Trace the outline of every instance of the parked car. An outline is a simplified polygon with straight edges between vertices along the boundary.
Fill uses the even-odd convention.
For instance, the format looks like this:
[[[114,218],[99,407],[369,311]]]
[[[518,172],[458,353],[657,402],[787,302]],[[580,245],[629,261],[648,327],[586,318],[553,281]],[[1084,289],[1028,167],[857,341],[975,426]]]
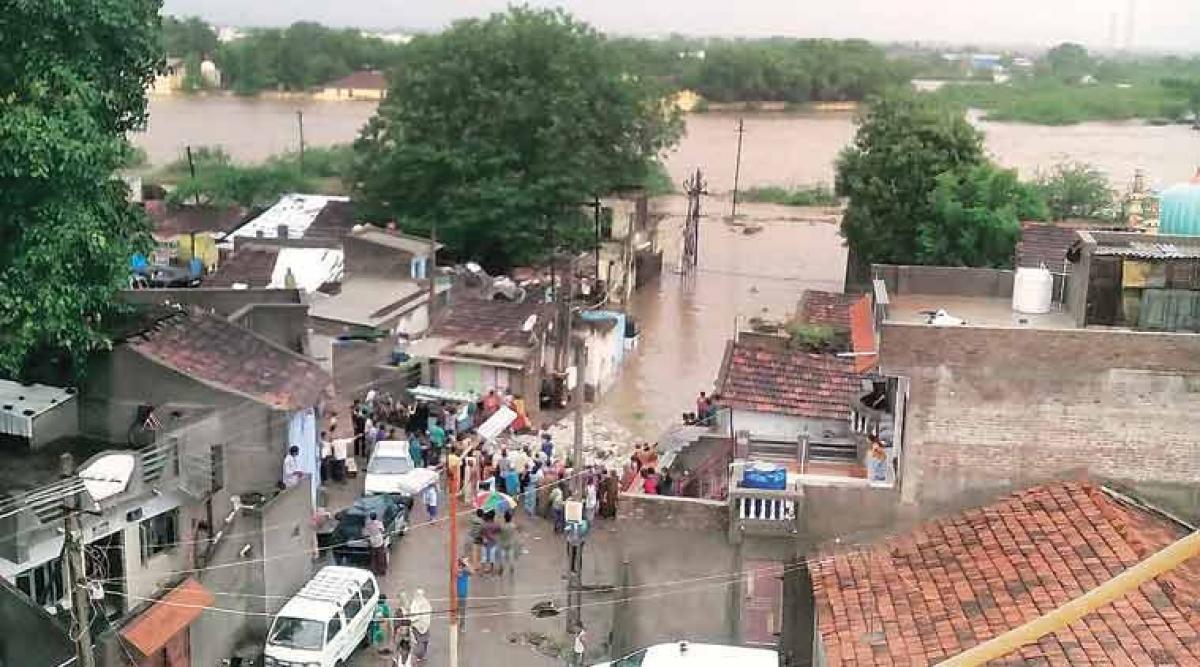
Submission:
[[[680,641],[671,643],[658,644],[642,649],[615,661],[596,664],[592,667],[722,667],[735,664],[741,667],[777,667],[779,661],[777,652],[773,650],[724,645],[700,644]]]
[[[395,497],[399,500],[410,500],[423,492],[429,487],[437,483],[439,476],[437,471],[433,469],[416,467],[410,456],[408,442],[385,440],[377,443],[367,465],[363,491],[367,495],[387,494]]]
[[[370,514],[374,512],[379,516],[385,527],[385,546],[390,547],[394,536],[397,540],[406,532],[408,525],[408,517],[412,502],[410,498],[402,502],[391,495],[375,495],[360,498],[350,507],[338,512],[335,516],[337,524],[331,539],[332,546],[331,550],[336,562],[341,565],[367,565],[370,561],[370,551],[368,542],[363,531]]]
[[[264,660],[264,667],[340,667],[347,662],[356,648],[366,644],[368,631],[379,597],[379,587],[373,574],[368,570],[357,568],[329,566],[323,568],[290,599],[285,604],[275,616],[267,635]]]

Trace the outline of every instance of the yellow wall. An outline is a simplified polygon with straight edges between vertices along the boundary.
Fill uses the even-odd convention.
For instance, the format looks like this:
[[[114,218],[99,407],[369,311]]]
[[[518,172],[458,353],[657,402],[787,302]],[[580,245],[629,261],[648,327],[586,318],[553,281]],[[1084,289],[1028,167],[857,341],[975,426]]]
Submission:
[[[212,269],[218,264],[219,254],[216,241],[209,234],[197,233],[195,239],[196,255],[207,269]],[[163,245],[173,245],[177,250],[177,256],[182,263],[188,262],[192,257],[192,238],[190,234],[182,234],[162,241]]]

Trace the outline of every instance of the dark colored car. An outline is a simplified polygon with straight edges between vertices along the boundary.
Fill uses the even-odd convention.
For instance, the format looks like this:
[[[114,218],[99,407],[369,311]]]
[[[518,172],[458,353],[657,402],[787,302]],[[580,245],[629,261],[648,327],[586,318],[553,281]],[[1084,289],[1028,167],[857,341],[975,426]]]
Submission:
[[[350,507],[338,512],[335,516],[338,522],[332,536],[332,552],[336,562],[342,565],[367,565],[370,561],[370,553],[368,541],[364,535],[363,530],[370,513],[375,512],[383,522],[386,533],[386,546],[390,547],[393,537],[398,540],[407,530],[412,502],[412,498],[398,498],[388,495],[375,495],[360,498]]]

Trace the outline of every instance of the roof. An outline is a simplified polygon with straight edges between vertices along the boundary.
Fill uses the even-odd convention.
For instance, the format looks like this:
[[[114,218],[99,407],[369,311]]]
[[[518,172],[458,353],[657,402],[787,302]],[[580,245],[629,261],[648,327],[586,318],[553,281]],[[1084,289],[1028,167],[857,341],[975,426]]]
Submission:
[[[360,225],[351,233],[354,238],[377,244],[418,256],[428,256],[430,248],[430,239],[407,234],[394,230],[385,229],[371,225]],[[437,249],[444,248],[443,244],[437,243]]]
[[[308,292],[316,292],[323,284],[341,281],[344,273],[344,254],[342,249],[302,247],[284,247],[279,250],[272,272],[269,287],[278,289],[288,287],[288,274],[290,270],[295,286]]]
[[[313,298],[308,315],[316,318],[370,327],[379,326],[391,318],[402,314],[416,305],[424,302],[420,298],[427,292],[426,288],[413,280],[364,277],[356,277],[342,281],[338,294],[324,298]]]
[[[853,359],[793,350],[765,349],[731,341],[728,346],[716,390],[721,404],[744,410],[818,419],[842,420],[850,418],[850,401],[861,391],[861,375],[855,372]]]
[[[180,311],[176,316],[160,321],[154,327],[123,341],[128,347],[145,358],[220,390],[244,396],[278,409],[297,409],[314,406],[330,384],[332,378],[314,362],[214,314],[199,310]]]
[[[429,333],[430,337],[446,338],[452,341],[496,346],[527,347],[532,345],[538,332],[544,329],[552,309],[551,305],[538,303],[519,303],[473,299],[468,299],[453,304],[443,311]]]
[[[851,348],[855,354],[854,361],[855,371],[861,373],[869,371],[878,364],[878,358],[875,333],[875,321],[871,297],[863,293],[850,308],[850,326]]]
[[[287,287],[287,275],[290,268],[296,287],[312,293],[325,284],[341,281],[344,270],[344,252],[339,249],[319,247],[285,247],[251,244],[240,248],[220,263],[217,270],[204,277],[203,284],[208,287],[230,287],[241,285],[252,288],[270,288],[281,289]]]
[[[145,208],[152,222],[154,235],[163,239],[193,233],[211,233],[223,235],[237,229],[249,213],[247,209],[236,206],[220,207],[203,205],[199,206],[184,206],[173,209],[147,202]]]
[[[144,656],[151,656],[161,651],[168,641],[193,622],[203,613],[204,609],[214,603],[214,596],[195,579],[190,577],[151,604],[149,608],[121,630],[121,636]]]
[[[333,241],[340,240],[350,233],[356,225],[356,207],[352,201],[337,199],[330,199],[316,215],[312,222],[304,233],[306,238],[310,238]]]
[[[1098,256],[1112,256],[1152,260],[1177,259],[1200,259],[1200,237],[1192,237],[1170,236],[1123,232],[1091,232],[1087,236],[1097,243],[1091,254]]]
[[[376,443],[372,457],[393,458],[411,458],[408,441],[390,440],[384,440]]]
[[[830,665],[930,664],[957,654],[1050,611],[1092,589],[1186,534],[1189,530],[1161,516],[1122,502],[1096,486],[1074,482],[1059,482],[1015,493],[990,505],[926,523],[914,532],[885,540],[867,549],[810,559],[819,631]],[[1200,561],[1194,559],[1064,629],[990,664],[1093,665],[1200,664]]]
[[[1038,268],[1044,266],[1053,271],[1062,271],[1067,261],[1067,250],[1079,238],[1075,229],[1044,223],[1024,222],[1021,228],[1021,237],[1016,246],[1014,263],[1016,267]]]
[[[239,284],[254,288],[260,288],[269,286],[280,249],[276,246],[247,245],[221,261],[216,270],[203,278],[203,285],[207,287],[231,287]]]
[[[838,331],[850,331],[850,307],[860,299],[860,295],[854,295],[816,290],[804,290],[798,308],[800,320],[808,324],[831,327]]]
[[[276,615],[298,618],[319,619],[327,618],[338,610],[344,600],[348,598],[353,586],[359,586],[372,577],[370,572],[364,569],[340,566],[326,566],[317,572],[282,608]]]
[[[740,667],[773,667],[779,664],[779,658],[775,650],[737,646],[704,644],[685,642],[675,642],[655,645],[647,648],[644,664],[656,667],[703,667],[707,665],[723,665],[736,664]]]
[[[33,426],[34,420],[39,416],[63,404],[74,400],[76,393],[74,389],[56,387],[32,383],[24,384],[10,380],[0,380],[0,433],[28,438],[34,437]]]
[[[324,88],[359,89],[387,90],[387,77],[379,70],[365,70],[352,73],[334,81],[325,84]]]
[[[280,200],[257,217],[238,228],[230,234],[234,237],[267,238],[278,238],[278,231],[281,226],[287,227],[287,238],[303,238],[320,213],[332,202],[349,202],[349,198],[333,196],[291,193],[283,196]]]

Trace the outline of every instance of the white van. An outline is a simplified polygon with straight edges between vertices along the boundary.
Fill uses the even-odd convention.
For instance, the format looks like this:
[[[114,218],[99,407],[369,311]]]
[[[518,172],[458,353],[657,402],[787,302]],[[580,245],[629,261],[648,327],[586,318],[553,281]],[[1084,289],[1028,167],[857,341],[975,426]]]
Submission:
[[[592,667],[724,667],[735,664],[739,667],[778,667],[779,661],[777,652],[769,649],[756,649],[737,646],[702,644],[679,641],[679,642],[659,644],[642,649],[615,661],[597,664]]]
[[[364,495],[387,494],[397,498],[417,499],[421,493],[438,482],[439,474],[435,469],[416,467],[410,455],[408,442],[403,441],[379,441],[375,446],[368,463],[364,483]]]
[[[371,571],[351,567],[329,566],[321,569],[276,615],[267,636],[264,667],[343,667],[357,647],[365,643],[379,597],[377,581]]]

